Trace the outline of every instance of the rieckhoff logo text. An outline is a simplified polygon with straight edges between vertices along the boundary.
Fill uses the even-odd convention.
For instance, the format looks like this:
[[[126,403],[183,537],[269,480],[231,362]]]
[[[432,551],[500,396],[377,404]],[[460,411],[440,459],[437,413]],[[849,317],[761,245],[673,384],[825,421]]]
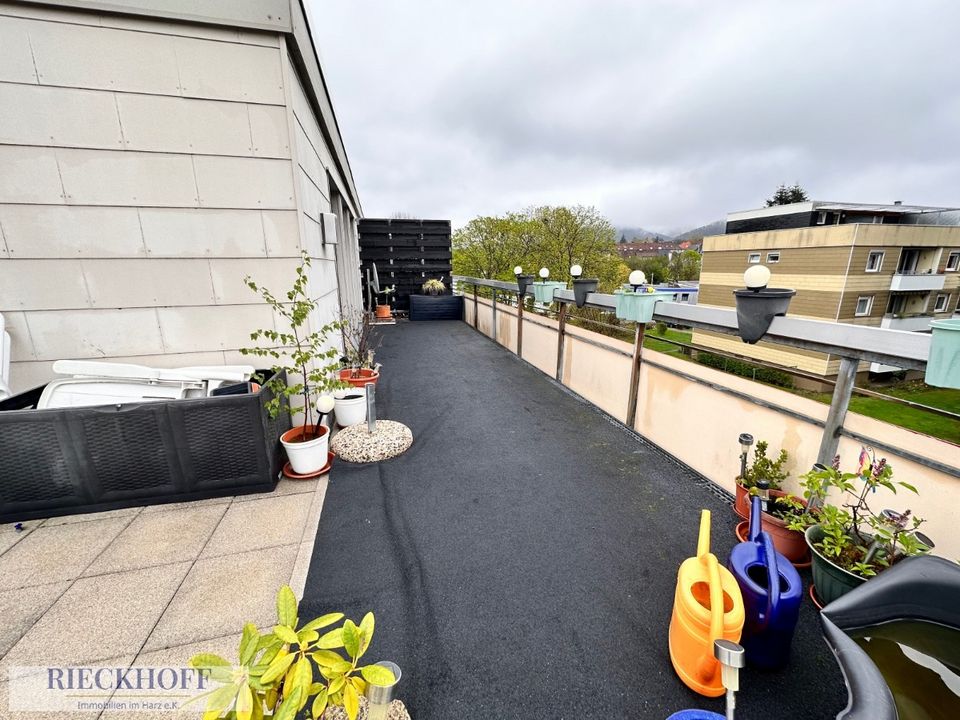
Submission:
[[[187,667],[35,666],[20,666],[9,669],[9,710],[25,712],[64,711],[72,713],[99,713],[106,709],[130,712],[145,711],[190,712],[195,716],[200,710],[193,705],[183,710],[188,701],[211,690],[210,680],[205,671]]]

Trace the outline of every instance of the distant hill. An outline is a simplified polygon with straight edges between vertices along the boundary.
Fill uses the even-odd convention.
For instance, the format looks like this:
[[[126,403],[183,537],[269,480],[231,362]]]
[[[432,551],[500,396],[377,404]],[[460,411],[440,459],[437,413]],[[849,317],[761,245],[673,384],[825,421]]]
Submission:
[[[677,239],[673,236],[648,230],[641,227],[623,227],[617,229],[617,242],[621,242],[621,238],[625,238],[626,242],[643,241],[649,241],[672,242]]]
[[[682,240],[697,239],[706,236],[724,234],[726,220],[718,220],[687,231],[676,236],[677,240]]]

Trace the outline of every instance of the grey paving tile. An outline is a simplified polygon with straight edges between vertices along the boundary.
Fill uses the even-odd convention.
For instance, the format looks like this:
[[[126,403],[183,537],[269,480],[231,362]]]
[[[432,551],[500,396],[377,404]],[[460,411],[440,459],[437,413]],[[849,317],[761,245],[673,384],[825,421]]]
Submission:
[[[192,506],[160,512],[140,514],[123,530],[83,574],[87,576],[154,566],[196,559],[203,547],[226,510],[227,505],[211,505],[207,506]]]
[[[197,560],[148,640],[143,650],[149,651],[196,642],[209,638],[220,637],[241,631],[245,622],[252,622],[261,627],[271,626],[275,621],[275,596],[279,587],[289,581],[298,545],[286,546]]]
[[[293,480],[285,477],[280,480],[272,491],[261,493],[256,493],[244,495],[239,495],[234,498],[235,503],[251,500],[285,495],[300,494],[314,492],[319,482],[326,482],[327,474],[318,478],[303,480]]]
[[[0,557],[0,587],[10,589],[73,579],[79,576],[87,567],[123,529],[130,521],[131,517],[116,517],[104,519],[38,528],[18,542]]]
[[[128,654],[135,656],[167,606],[190,567],[190,563],[179,563],[145,569],[78,579],[64,594],[0,661],[0,672],[15,665],[65,664],[80,664]]]
[[[260,548],[300,543],[313,496],[308,493],[283,496],[269,497],[231,505],[201,554],[201,559]]]
[[[0,527],[0,555],[2,555],[8,550],[36,529],[44,521],[38,520],[36,521],[26,521],[22,523],[22,530],[17,530],[14,523],[6,524]]]
[[[135,516],[141,512],[142,507],[133,507],[94,513],[86,513],[49,518],[43,522],[43,527],[48,527],[113,518]]]
[[[143,508],[141,513],[145,514],[159,512],[163,512],[176,509],[216,505],[225,505],[230,504],[233,500],[232,496],[173,503],[151,505]]]
[[[30,629],[37,620],[69,587],[69,582],[56,583],[2,591],[0,597],[0,658]]]

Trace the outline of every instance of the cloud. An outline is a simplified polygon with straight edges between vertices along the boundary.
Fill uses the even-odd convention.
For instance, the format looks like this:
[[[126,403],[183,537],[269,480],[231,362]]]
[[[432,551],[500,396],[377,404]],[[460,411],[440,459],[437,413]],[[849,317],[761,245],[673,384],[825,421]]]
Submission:
[[[802,3],[593,0],[548,3],[540,1],[311,0],[314,30],[366,214],[378,217],[400,211],[463,222],[471,217],[542,203],[592,203],[616,223],[662,230],[691,227],[721,217],[728,211],[760,206],[780,182],[799,182],[817,199],[954,204],[960,175],[960,90],[955,29],[960,23],[960,5],[946,0],[905,5],[894,0]]]

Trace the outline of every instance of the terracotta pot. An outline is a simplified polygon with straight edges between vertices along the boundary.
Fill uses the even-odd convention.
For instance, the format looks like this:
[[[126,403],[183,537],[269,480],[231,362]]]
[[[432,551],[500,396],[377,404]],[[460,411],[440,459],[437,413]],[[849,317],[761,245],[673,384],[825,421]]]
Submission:
[[[783,555],[793,564],[799,566],[806,566],[809,561],[808,547],[803,533],[788,529],[783,521],[768,513],[763,513],[761,520],[761,529],[770,535],[776,550]],[[738,483],[736,487],[737,493],[734,505],[735,512],[746,520],[749,520],[750,498],[749,491]],[[778,490],[770,490],[771,499],[786,497],[788,493]],[[742,516],[738,505],[747,509]]]
[[[735,483],[735,498],[733,508],[735,514],[743,519],[748,519],[750,512],[750,499],[749,490],[740,483],[738,479]]]
[[[347,368],[339,370],[339,379],[355,387],[362,388],[368,383],[372,383],[376,384],[379,378],[379,372],[368,368],[355,369],[351,368]]]
[[[378,304],[375,309],[375,317],[379,319],[390,319],[392,316],[392,308],[388,305],[382,305]]]

